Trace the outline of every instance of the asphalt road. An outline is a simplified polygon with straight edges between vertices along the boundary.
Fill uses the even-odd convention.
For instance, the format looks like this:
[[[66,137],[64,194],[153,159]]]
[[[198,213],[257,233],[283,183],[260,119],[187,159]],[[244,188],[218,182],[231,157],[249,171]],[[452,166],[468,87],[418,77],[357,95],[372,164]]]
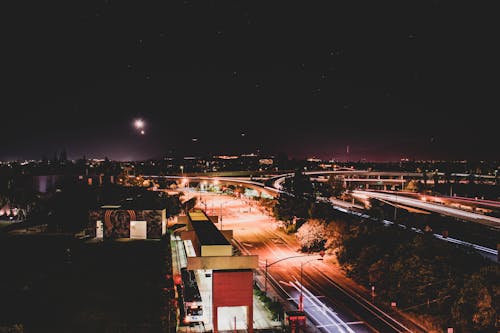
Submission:
[[[344,276],[337,266],[332,263],[326,256],[324,261],[316,261],[320,256],[310,256],[301,254],[298,250],[298,244],[293,236],[289,236],[276,232],[274,220],[259,212],[257,207],[243,201],[220,196],[206,196],[208,207],[220,207],[219,201],[224,201],[223,215],[224,219],[224,229],[232,229],[239,246],[246,253],[259,255],[261,266],[260,274],[264,274],[266,265],[269,278],[268,288],[277,287],[286,294],[289,301],[298,305],[300,293],[301,267],[302,273],[304,308],[309,319],[323,332],[357,332],[361,333],[374,332],[424,332],[426,331],[401,320],[397,314],[385,313],[365,299],[367,291]]]
[[[500,229],[500,218],[465,211],[455,208],[434,203],[431,203],[395,194],[384,193],[372,191],[353,190],[353,196],[365,198],[374,198],[381,199],[393,202],[397,204],[402,204],[442,214],[444,215],[456,217],[468,221],[480,223],[496,229]]]

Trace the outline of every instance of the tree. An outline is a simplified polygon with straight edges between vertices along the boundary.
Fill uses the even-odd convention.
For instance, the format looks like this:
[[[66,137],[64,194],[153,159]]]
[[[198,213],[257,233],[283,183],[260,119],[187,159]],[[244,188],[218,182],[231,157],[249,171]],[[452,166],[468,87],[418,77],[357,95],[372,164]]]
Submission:
[[[389,270],[388,254],[375,262],[368,268],[368,275],[369,281],[372,285],[376,285],[384,281],[385,280],[385,276]]]
[[[325,244],[325,248],[330,249],[339,249],[342,245],[344,235],[348,235],[349,225],[348,221],[341,219],[334,220],[328,221],[326,229],[327,235],[327,240]]]
[[[447,170],[444,175],[445,179],[445,182],[448,184],[452,183],[451,182],[451,172],[448,170]]]
[[[315,218],[319,219],[323,219],[327,221],[329,221],[333,219],[335,215],[335,211],[331,204],[326,202],[314,202],[310,205],[309,212],[309,217],[315,219]]]
[[[496,323],[496,319],[500,312],[500,266],[496,265],[492,265],[483,268],[478,272],[465,279],[464,285],[460,291],[457,299],[452,307],[452,319],[466,332],[481,332],[489,329],[493,329]]]
[[[439,181],[439,175],[437,171],[436,170],[433,174],[433,179],[434,187],[436,187],[438,185]]]
[[[385,218],[384,208],[383,210],[384,203],[383,203],[376,199],[369,199],[369,208],[367,212],[369,216],[376,218],[381,221]]]
[[[471,172],[473,171],[469,172],[468,176],[467,177],[468,184],[474,184],[475,182],[475,175]]]
[[[181,212],[182,208],[182,204],[180,200],[180,196],[178,195],[171,195],[173,196],[168,196],[166,199],[166,211],[167,217],[170,217],[178,215]]]
[[[424,185],[424,190],[428,189],[427,188],[427,184],[428,178],[427,172],[424,170],[422,173],[422,177]]]
[[[183,203],[185,213],[189,212],[192,209],[196,206],[197,199],[196,197],[192,197],[192,198],[188,200]]]
[[[414,180],[410,180],[407,185],[406,188],[407,191],[415,192],[419,192],[419,189],[422,188],[418,186],[418,181]]]
[[[321,220],[317,219],[310,219],[299,228],[296,234],[296,236],[303,251],[318,251],[323,249],[327,238],[327,230],[325,222]]]
[[[338,176],[331,175],[328,180],[328,182],[327,184],[331,186],[332,190],[332,196],[339,197],[344,191],[345,190],[343,180]]]
[[[312,184],[309,177],[307,176],[299,170],[295,171],[295,172],[293,177],[289,177],[285,179],[282,189],[286,192],[291,194],[296,197],[307,198],[312,198],[314,193]]]
[[[24,331],[24,326],[21,324],[11,324],[13,325],[4,326],[0,326],[0,333],[23,333]]]
[[[277,204],[274,207],[274,216],[278,219],[284,221],[287,225],[288,228],[297,218],[306,219],[310,217],[310,207],[314,202],[313,187],[309,177],[305,176],[302,172],[296,171],[293,177],[286,178],[282,188],[286,193],[280,194]]]

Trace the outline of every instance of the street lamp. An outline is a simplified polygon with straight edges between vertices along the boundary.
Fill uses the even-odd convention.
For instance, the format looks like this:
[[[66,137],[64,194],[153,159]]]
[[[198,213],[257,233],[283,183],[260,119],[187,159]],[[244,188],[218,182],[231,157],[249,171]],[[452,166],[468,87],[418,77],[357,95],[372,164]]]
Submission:
[[[394,206],[394,223],[396,223],[397,215],[397,211],[398,199],[398,195],[397,191],[395,191],[396,201],[395,205]]]
[[[222,230],[222,224],[223,220],[222,213],[222,209],[223,203],[220,203],[220,230]]]
[[[297,256],[292,256],[280,259],[273,262],[269,264],[267,259],[266,257],[265,264],[265,286],[264,288],[265,294],[267,297],[267,290],[268,272],[267,273],[268,267],[269,267],[279,262],[290,259],[300,257],[304,257],[304,255],[295,255]]]
[[[320,252],[321,258],[317,258],[302,262],[301,264],[300,283],[300,292],[298,310],[300,311],[304,311],[303,304],[303,266],[315,260],[323,260],[323,258],[324,252],[322,252],[321,254]]]
[[[273,265],[282,261],[294,258],[303,257],[311,257],[308,255],[295,255],[297,256],[293,256],[282,258],[273,262],[269,264],[267,258],[265,261],[265,286],[264,288],[265,294],[267,297],[267,291],[268,271],[268,267],[272,266]],[[305,262],[301,263],[301,290],[302,288],[302,280],[303,264],[314,260],[323,260],[323,255],[324,257],[325,253],[322,249],[319,254],[322,258],[315,258]]]

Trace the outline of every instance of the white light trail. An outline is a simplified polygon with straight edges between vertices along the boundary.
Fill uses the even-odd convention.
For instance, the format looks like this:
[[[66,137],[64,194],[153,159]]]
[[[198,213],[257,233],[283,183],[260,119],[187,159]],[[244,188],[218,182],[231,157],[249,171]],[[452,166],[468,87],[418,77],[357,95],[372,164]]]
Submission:
[[[323,313],[323,316],[319,317],[319,312],[306,311],[306,306],[304,306],[304,312],[306,312],[308,316],[312,317],[314,321],[328,332],[343,333],[355,333],[337,314],[323,303],[306,288],[302,284],[302,289],[304,305],[306,300],[312,303],[311,307],[312,306],[318,309],[321,309]],[[301,291],[300,282],[296,281],[290,281],[289,283],[299,292]],[[331,328],[336,328],[336,330],[332,332]],[[327,322],[323,322],[325,318],[327,318]]]

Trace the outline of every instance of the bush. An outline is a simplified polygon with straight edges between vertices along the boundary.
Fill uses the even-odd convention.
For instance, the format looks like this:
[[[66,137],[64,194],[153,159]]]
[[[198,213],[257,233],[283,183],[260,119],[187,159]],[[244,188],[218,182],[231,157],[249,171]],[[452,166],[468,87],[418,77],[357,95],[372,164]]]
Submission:
[[[24,332],[24,328],[22,324],[13,324],[15,325],[7,326],[0,326],[0,333],[20,333]]]
[[[270,298],[262,291],[258,288],[259,287],[254,286],[254,293],[259,299],[266,307],[271,312],[273,321],[274,320],[279,320],[282,318],[283,312],[283,307],[281,303],[277,301],[274,301]]]

